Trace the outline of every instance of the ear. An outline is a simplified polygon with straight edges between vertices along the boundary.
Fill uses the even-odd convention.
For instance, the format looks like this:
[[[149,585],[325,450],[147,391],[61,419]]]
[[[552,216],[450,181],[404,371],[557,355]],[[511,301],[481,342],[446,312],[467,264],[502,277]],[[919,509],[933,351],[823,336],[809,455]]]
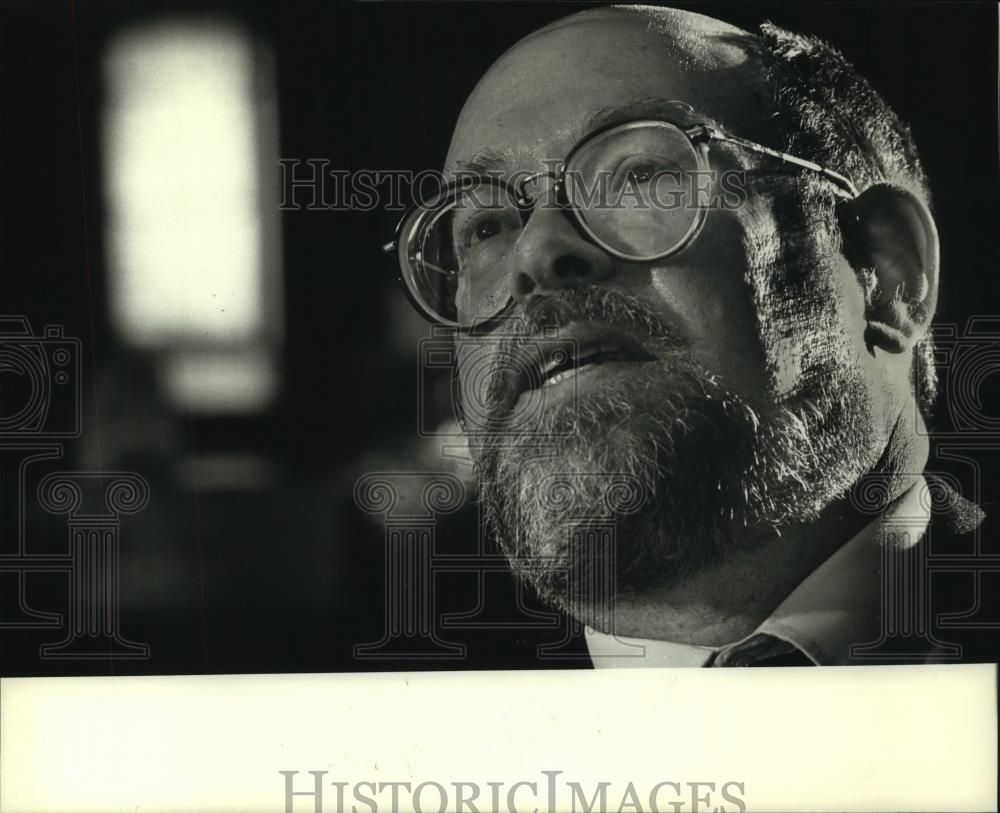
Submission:
[[[890,353],[901,353],[912,349],[927,331],[936,304],[938,280],[939,248],[937,229],[927,205],[909,190],[888,184],[874,184],[855,199],[841,204],[838,211],[843,239],[843,254],[866,283],[866,342],[872,351],[876,346]]]

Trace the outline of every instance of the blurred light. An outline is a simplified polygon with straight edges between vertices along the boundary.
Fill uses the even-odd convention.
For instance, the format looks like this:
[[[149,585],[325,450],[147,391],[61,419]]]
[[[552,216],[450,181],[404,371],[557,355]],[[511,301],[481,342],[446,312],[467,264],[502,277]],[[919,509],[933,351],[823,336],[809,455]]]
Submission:
[[[257,411],[274,399],[277,387],[277,378],[273,361],[267,353],[252,349],[244,352],[234,351],[181,350],[166,355],[162,361],[161,374],[166,394],[174,405],[180,409],[195,412],[240,413]]]
[[[110,309],[114,326],[129,344],[167,353],[165,388],[182,408],[203,411],[260,409],[277,393],[273,348],[281,338],[280,249],[277,172],[278,144],[273,54],[237,26],[216,20],[179,18],[128,29],[111,42],[105,58],[106,101],[103,122]],[[184,349],[226,350],[226,354],[178,353]]]

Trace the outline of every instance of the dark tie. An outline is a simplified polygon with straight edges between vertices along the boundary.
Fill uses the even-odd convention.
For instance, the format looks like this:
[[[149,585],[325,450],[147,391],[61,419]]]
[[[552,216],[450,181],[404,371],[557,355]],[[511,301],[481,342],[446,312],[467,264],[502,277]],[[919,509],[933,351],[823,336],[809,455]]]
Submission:
[[[747,640],[719,651],[706,666],[715,667],[770,666],[809,666],[814,665],[812,661],[792,644],[765,633],[758,633]]]

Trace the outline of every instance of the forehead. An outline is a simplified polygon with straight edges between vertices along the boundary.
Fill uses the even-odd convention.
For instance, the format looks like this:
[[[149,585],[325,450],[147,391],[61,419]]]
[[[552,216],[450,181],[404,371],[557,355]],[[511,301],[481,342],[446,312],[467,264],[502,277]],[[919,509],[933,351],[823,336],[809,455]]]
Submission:
[[[743,32],[698,16],[712,25],[691,26],[688,14],[677,18],[677,26],[654,30],[646,19],[633,13],[608,11],[575,16],[527,37],[502,56],[478,84],[460,114],[449,151],[447,169],[454,169],[483,154],[511,158],[519,168],[534,168],[543,161],[558,161],[601,117],[601,113],[616,110],[635,102],[652,111],[658,104],[650,100],[684,101],[702,114],[734,129],[763,115],[762,83],[755,67],[734,39]]]

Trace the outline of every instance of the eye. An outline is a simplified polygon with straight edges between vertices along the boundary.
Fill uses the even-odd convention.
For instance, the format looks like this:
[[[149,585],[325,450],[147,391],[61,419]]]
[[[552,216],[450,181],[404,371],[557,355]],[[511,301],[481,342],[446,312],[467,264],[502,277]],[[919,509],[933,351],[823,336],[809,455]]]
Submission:
[[[654,183],[660,183],[665,178],[673,177],[680,170],[676,162],[670,156],[655,154],[629,156],[619,161],[611,173],[615,184],[615,188],[630,187],[634,188]]]
[[[492,253],[508,244],[521,228],[521,217],[518,211],[511,207],[489,206],[470,212],[458,212],[453,226],[454,248],[458,255],[465,258],[474,254]]]
[[[628,170],[626,174],[627,181],[631,184],[636,184],[649,182],[653,178],[657,171],[657,167],[651,164],[642,164],[633,167]]]
[[[502,229],[502,223],[495,218],[481,219],[475,226],[473,232],[474,242],[486,240],[499,234]]]

